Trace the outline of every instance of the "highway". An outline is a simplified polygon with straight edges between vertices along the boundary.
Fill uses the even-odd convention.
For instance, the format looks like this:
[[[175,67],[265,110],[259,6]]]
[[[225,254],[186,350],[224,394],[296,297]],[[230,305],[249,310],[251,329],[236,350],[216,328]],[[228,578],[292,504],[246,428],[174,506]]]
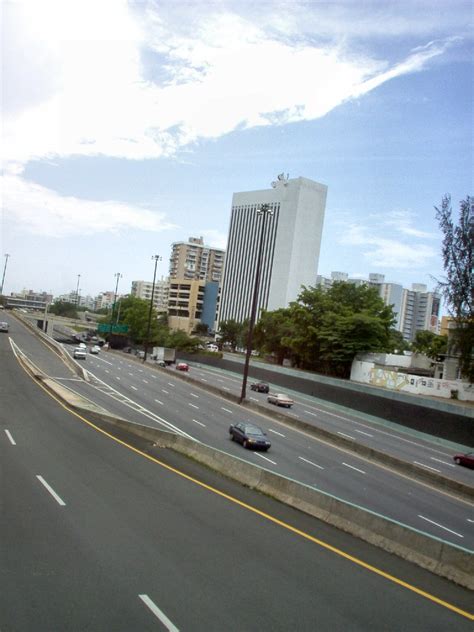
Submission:
[[[70,372],[47,348],[19,323],[14,323],[11,332],[17,332],[18,343],[37,363],[48,367],[49,374],[60,379],[63,384],[114,413],[139,423],[179,432],[265,468],[304,483],[448,542],[469,550],[474,550],[474,511],[472,505],[420,483],[394,473],[371,462],[317,440],[307,434],[294,430],[271,418],[274,407],[269,406],[269,417],[260,415],[200,389],[198,384],[185,380],[173,369],[156,369],[135,360],[127,354],[102,352],[97,357],[89,354],[86,361],[81,363],[93,376],[90,383],[71,379]],[[249,420],[263,427],[272,442],[272,449],[267,453],[248,451],[230,441],[228,430],[229,425],[240,420]],[[230,384],[228,375],[220,376],[200,368],[191,368],[190,374],[199,379]],[[431,456],[417,440],[410,448],[419,451],[419,459]],[[473,482],[473,471],[457,468],[458,474]],[[392,432],[382,436],[392,441]],[[448,455],[439,458],[447,459]]]
[[[0,519],[1,562],[0,625],[2,632],[44,631],[219,630],[354,630],[472,630],[472,593],[300,513],[225,479],[170,451],[164,451],[122,435],[119,442],[59,405],[21,369],[12,351],[9,338],[24,347],[28,333],[15,324],[10,335],[0,336],[0,444],[2,509]],[[65,373],[63,383],[72,378]]]

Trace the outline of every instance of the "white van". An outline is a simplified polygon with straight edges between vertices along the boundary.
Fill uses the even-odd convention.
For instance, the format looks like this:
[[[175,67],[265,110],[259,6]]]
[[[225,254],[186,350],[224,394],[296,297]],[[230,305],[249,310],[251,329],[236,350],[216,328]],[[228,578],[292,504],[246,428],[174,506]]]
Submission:
[[[78,347],[74,349],[73,357],[76,359],[83,359],[85,360],[87,355],[87,351],[86,349],[81,347]]]

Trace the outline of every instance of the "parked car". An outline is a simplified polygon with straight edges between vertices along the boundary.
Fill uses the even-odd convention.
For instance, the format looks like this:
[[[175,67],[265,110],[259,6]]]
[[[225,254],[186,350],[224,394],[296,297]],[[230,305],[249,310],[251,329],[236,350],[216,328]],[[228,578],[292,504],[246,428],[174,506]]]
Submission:
[[[9,329],[9,325],[7,322],[3,321],[1,322],[0,323],[0,332],[7,332],[8,334]]]
[[[250,386],[251,390],[263,393],[269,393],[269,385],[263,382],[255,382],[257,383],[252,383]]]
[[[98,345],[93,345],[90,350],[90,353],[93,354],[99,354],[101,347]]]
[[[454,455],[453,459],[457,464],[465,466],[474,469],[474,452],[470,452],[468,453],[462,454],[458,454]]]
[[[176,364],[176,369],[180,371],[189,371],[189,366],[187,363],[183,362],[180,362]]]
[[[281,394],[269,394],[267,397],[267,402],[279,406],[286,407],[290,408],[294,402],[287,395],[279,393]]]
[[[266,451],[271,447],[271,444],[263,430],[259,427],[253,424],[244,422],[240,422],[230,426],[229,431],[232,440],[241,443],[244,448],[254,448]]]
[[[74,349],[73,356],[76,359],[86,359],[87,353],[86,349],[81,347],[77,347]]]

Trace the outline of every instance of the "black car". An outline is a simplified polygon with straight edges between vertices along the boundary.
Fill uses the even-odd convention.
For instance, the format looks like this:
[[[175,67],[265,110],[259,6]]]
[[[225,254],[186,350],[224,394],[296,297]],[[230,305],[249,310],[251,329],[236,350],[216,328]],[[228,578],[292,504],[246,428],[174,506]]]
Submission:
[[[252,448],[259,449],[266,451],[270,448],[271,444],[262,429],[252,423],[240,422],[230,426],[229,431],[232,440],[241,443],[244,448]]]
[[[255,382],[257,383],[252,383],[250,386],[251,390],[263,393],[268,393],[269,391],[269,385],[265,383],[261,382]]]

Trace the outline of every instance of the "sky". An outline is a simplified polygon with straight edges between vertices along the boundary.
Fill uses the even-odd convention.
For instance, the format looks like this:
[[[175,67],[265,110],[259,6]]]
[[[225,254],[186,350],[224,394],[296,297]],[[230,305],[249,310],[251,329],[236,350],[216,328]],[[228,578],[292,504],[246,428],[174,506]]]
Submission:
[[[4,294],[29,289],[60,294],[75,291],[79,275],[81,296],[114,290],[116,273],[121,273],[119,293],[128,293],[133,280],[153,280],[154,255],[161,255],[156,277],[167,276],[171,243],[201,236],[208,245],[225,249],[233,192],[268,189],[278,173],[309,178],[329,186],[318,272],[328,277],[333,269],[366,279],[370,271],[385,274],[385,280],[402,284],[425,283],[431,290],[442,275],[441,237],[433,209],[450,193],[456,217],[460,200],[473,193],[473,10],[471,0],[237,1],[215,0],[0,0],[2,32],[1,273],[8,255]]]

